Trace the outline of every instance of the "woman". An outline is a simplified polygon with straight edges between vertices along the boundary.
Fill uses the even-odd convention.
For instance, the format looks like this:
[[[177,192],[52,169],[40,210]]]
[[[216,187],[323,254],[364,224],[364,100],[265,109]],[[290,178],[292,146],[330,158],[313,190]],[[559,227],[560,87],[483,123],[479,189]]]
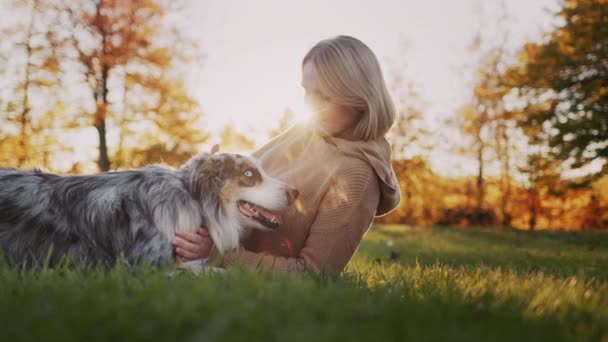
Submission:
[[[300,191],[299,199],[284,213],[282,225],[273,232],[254,231],[244,240],[243,247],[223,255],[222,265],[226,267],[236,264],[286,272],[298,272],[309,270],[326,275],[335,275],[341,272],[355,252],[362,238],[377,215],[384,215],[397,206],[400,198],[399,187],[390,163],[390,147],[384,136],[393,124],[395,111],[376,56],[364,43],[352,37],[340,36],[317,43],[307,54],[302,63],[302,83],[307,99],[315,115],[311,123],[293,126],[253,154],[269,174],[286,182]],[[179,262],[209,257],[213,244],[206,230],[201,229],[197,235],[178,231],[174,244]]]

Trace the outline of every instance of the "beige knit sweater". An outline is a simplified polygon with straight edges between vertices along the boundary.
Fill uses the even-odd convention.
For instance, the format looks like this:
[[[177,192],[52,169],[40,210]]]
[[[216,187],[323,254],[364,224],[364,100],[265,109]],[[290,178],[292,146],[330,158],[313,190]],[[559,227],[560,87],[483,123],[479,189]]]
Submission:
[[[341,272],[353,255],[376,215],[384,215],[397,206],[400,196],[396,178],[390,164],[390,147],[385,138],[369,141],[351,141],[330,137],[324,137],[317,133],[311,125],[302,124],[294,126],[257,151],[252,155],[260,160],[267,173],[285,182],[299,190],[300,198],[283,214],[283,224],[275,230],[270,232],[256,230],[244,239],[243,247],[225,254],[221,265],[226,267],[236,264],[284,272],[299,272],[308,270],[327,275],[335,275]]]

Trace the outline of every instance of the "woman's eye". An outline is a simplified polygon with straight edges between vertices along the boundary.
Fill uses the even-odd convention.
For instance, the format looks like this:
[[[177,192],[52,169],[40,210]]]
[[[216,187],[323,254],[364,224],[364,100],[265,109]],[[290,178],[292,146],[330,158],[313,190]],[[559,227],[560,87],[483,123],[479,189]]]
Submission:
[[[253,175],[253,173],[249,170],[248,170],[244,172],[244,176],[247,177],[252,177]]]

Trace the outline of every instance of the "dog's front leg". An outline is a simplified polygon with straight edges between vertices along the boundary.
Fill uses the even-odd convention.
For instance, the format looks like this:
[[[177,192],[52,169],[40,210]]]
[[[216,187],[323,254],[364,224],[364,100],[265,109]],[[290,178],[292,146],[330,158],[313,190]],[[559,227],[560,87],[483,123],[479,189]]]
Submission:
[[[173,259],[173,247],[170,242],[160,231],[148,229],[144,230],[142,229],[135,240],[133,249],[129,251],[127,260],[132,263],[144,263],[160,267],[164,266]]]

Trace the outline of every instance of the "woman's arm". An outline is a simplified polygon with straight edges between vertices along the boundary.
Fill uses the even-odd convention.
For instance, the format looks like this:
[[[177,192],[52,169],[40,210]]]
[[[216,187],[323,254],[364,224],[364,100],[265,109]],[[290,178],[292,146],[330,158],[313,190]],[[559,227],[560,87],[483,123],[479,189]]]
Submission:
[[[361,240],[374,218],[380,194],[375,174],[367,168],[363,167],[361,172],[349,172],[348,176],[342,179],[344,186],[339,186],[329,190],[321,202],[317,216],[311,227],[309,235],[304,246],[296,258],[280,257],[266,254],[250,252],[241,247],[226,254],[222,262],[222,266],[239,265],[289,273],[308,271],[326,275],[335,275],[340,273],[354,254]]]

